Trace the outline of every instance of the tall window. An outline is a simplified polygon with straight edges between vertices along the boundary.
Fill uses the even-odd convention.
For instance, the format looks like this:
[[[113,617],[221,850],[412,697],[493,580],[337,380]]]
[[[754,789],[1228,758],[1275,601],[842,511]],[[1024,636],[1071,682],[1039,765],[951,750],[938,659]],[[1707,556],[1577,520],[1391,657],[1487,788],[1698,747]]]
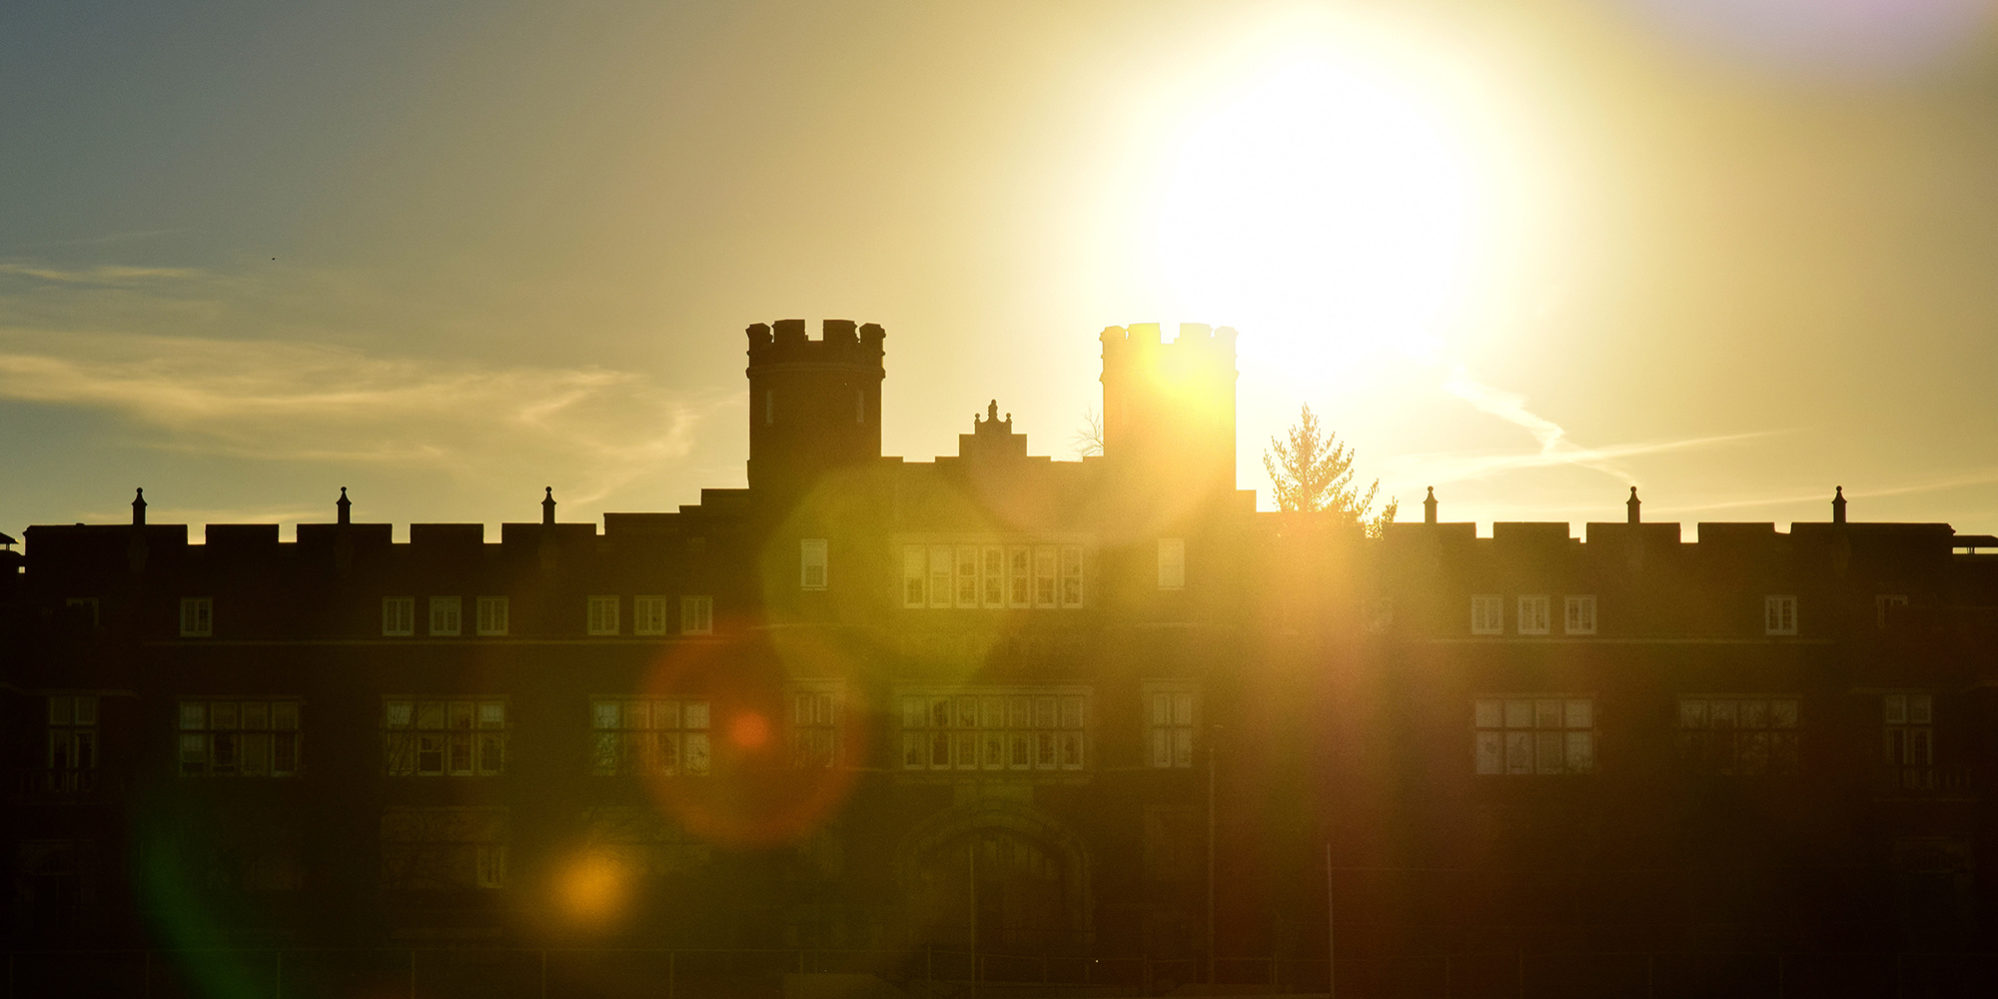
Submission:
[[[390,776],[490,776],[502,773],[507,737],[506,702],[495,699],[432,700],[390,699],[385,702],[384,740],[386,769]]]
[[[1157,587],[1162,590],[1179,590],[1185,587],[1185,543],[1183,538],[1160,538],[1157,542]]]
[[[1079,691],[1040,691],[1030,689],[1013,691],[978,690],[961,692],[906,693],[901,697],[904,770],[974,770],[1078,770],[1084,768],[1087,696]]]
[[[1596,633],[1596,597],[1592,595],[1569,595],[1565,597],[1564,632],[1573,635],[1592,635]]]
[[[1904,594],[1880,594],[1875,596],[1876,618],[1876,626],[1884,630],[1893,618],[1899,608],[1907,608],[1910,599]]]
[[[1517,598],[1517,632],[1524,635],[1544,635],[1550,632],[1550,598],[1546,595],[1522,595]]]
[[[476,607],[477,618],[476,625],[478,634],[482,636],[506,636],[509,630],[509,598],[504,596],[482,596],[477,598]]]
[[[1495,594],[1480,594],[1471,596],[1471,633],[1477,635],[1497,635],[1503,633],[1503,610],[1502,597]]]
[[[1156,768],[1187,768],[1192,766],[1197,700],[1195,689],[1189,684],[1149,684],[1144,689],[1149,755],[1149,766]]]
[[[1514,698],[1481,698],[1474,702],[1474,756],[1476,773],[1513,775],[1593,773],[1595,741],[1592,698],[1580,697],[1518,697]]]
[[[838,688],[836,684],[823,683],[795,686],[789,691],[790,707],[788,738],[793,766],[804,768],[825,768],[835,766],[838,761],[838,726],[837,722]]]
[[[299,702],[295,700],[203,700],[179,701],[179,772],[184,776],[291,776],[297,772],[300,756]]]
[[[1898,785],[1912,789],[1929,789],[1934,787],[1935,777],[1933,743],[1932,695],[1923,693],[1896,693],[1883,696],[1884,758]]]
[[[1729,776],[1759,776],[1797,773],[1799,758],[1799,701],[1794,698],[1712,696],[1680,698],[1678,743],[1682,759],[1698,771]]]
[[[828,543],[826,539],[807,538],[800,541],[800,587],[804,590],[825,590],[828,584]]]
[[[47,769],[46,790],[60,792],[88,791],[93,787],[97,756],[98,696],[91,694],[62,694],[48,697]]]
[[[710,708],[706,699],[653,699],[597,698],[592,700],[592,772],[599,775],[706,775],[710,769]]]
[[[992,609],[1015,608],[1077,608],[1087,605],[1082,545],[912,544],[902,547],[903,579],[903,606],[910,609],[929,608]]]
[[[382,598],[382,632],[383,636],[400,637],[413,635],[415,626],[415,601],[413,596],[395,596]]]
[[[586,634],[593,636],[613,636],[619,634],[620,629],[619,614],[619,598],[614,595],[592,595],[587,598]]]
[[[458,636],[462,629],[462,602],[459,596],[433,596],[428,599],[429,619],[428,633],[434,636]]]
[[[1765,635],[1798,635],[1798,617],[1797,598],[1793,595],[1770,595],[1765,597]]]
[[[212,635],[212,597],[187,597],[180,600],[179,633],[182,637],[208,637]]]
[[[640,595],[633,598],[634,614],[634,635],[664,635],[668,633],[667,597],[663,595]]]
[[[709,595],[688,595],[681,597],[681,633],[685,635],[707,635],[713,633],[713,598]]]

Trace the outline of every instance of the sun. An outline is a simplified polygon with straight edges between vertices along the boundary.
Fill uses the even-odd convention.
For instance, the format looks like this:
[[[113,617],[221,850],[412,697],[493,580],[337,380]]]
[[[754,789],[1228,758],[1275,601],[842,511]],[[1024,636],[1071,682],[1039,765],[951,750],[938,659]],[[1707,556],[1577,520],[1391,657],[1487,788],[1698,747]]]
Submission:
[[[1288,362],[1316,366],[1350,362],[1356,347],[1422,351],[1460,297],[1478,233],[1479,211],[1475,157],[1442,105],[1407,75],[1362,55],[1332,51],[1292,53],[1247,76],[1189,120],[1170,165],[1157,212],[1158,263],[1183,316],[1214,317],[1281,344]]]

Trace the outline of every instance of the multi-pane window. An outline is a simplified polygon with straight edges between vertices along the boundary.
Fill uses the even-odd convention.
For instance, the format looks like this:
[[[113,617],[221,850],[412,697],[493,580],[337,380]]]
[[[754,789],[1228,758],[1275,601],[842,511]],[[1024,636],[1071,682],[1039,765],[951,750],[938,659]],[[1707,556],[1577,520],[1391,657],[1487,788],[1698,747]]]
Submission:
[[[179,772],[184,776],[292,776],[298,771],[300,756],[299,701],[286,699],[184,699],[179,702],[178,743]]]
[[[1793,595],[1770,595],[1765,597],[1765,635],[1796,635],[1798,631],[1797,597]]]
[[[838,688],[830,684],[816,684],[808,686],[794,686],[789,693],[790,706],[788,738],[793,766],[803,768],[823,768],[835,766],[838,761],[837,716]]]
[[[429,618],[428,633],[434,636],[458,636],[462,629],[462,602],[459,596],[431,596],[428,601]]]
[[[397,891],[442,891],[504,888],[507,881],[507,847],[510,821],[506,808],[417,808],[399,807],[386,810],[381,819],[382,886]]]
[[[1517,598],[1517,611],[1516,626],[1519,633],[1525,635],[1541,635],[1548,634],[1550,629],[1550,598],[1546,595],[1522,595]]]
[[[97,756],[98,696],[91,694],[63,694],[48,697],[47,789],[53,791],[83,791],[92,788]]]
[[[1910,600],[1906,594],[1880,594],[1875,596],[1876,620],[1877,627],[1885,629],[1893,618],[1898,608],[1904,608],[1908,606]]]
[[[1503,633],[1503,605],[1501,596],[1494,594],[1480,594],[1471,596],[1471,633],[1478,635],[1495,635]]]
[[[619,598],[615,595],[592,595],[587,598],[586,633],[593,636],[609,636],[616,635],[620,632],[619,611]]]
[[[1567,595],[1565,599],[1564,632],[1573,635],[1591,635],[1596,633],[1596,597],[1592,595]]]
[[[179,633],[182,637],[208,637],[212,635],[212,597],[187,597],[180,600]]]
[[[385,701],[384,749],[387,773],[393,776],[488,776],[502,773],[507,739],[506,702],[496,699],[426,700],[396,698]]]
[[[504,596],[480,596],[476,602],[476,626],[478,634],[484,636],[504,636],[508,634],[510,613],[509,598]]]
[[[1935,779],[1932,695],[1924,693],[1896,693],[1883,696],[1883,746],[1885,763],[1892,770],[1895,783],[1908,788],[1933,788]]]
[[[384,636],[400,637],[413,635],[415,628],[415,600],[413,596],[393,596],[382,598],[382,632]]]
[[[667,597],[663,595],[638,595],[633,598],[633,625],[634,635],[664,635],[668,632]]]
[[[1083,550],[1082,545],[912,544],[903,546],[903,607],[912,609],[925,608],[999,609],[1006,608],[1078,608],[1086,604]]]
[[[1185,585],[1185,543],[1183,538],[1160,538],[1157,542],[1157,587],[1162,590],[1174,590],[1183,589]]]
[[[800,540],[800,588],[806,590],[825,590],[828,584],[828,543],[826,539],[817,539],[809,538]]]
[[[1148,764],[1155,768],[1185,768],[1192,767],[1197,699],[1192,685],[1168,684],[1146,685],[1144,693],[1148,743]]]
[[[1595,737],[1592,699],[1585,697],[1513,697],[1477,699],[1474,703],[1474,759],[1477,774],[1567,774],[1590,773],[1595,770]]]
[[[903,767],[909,770],[1078,770],[1084,768],[1087,696],[1079,691],[1016,690],[1012,691],[977,690],[947,693],[908,693],[901,696],[902,716]]]
[[[1680,697],[1678,742],[1681,758],[1698,771],[1729,776],[1756,776],[1794,774],[1799,766],[1799,701],[1792,697],[1728,696]]]
[[[658,699],[596,698],[591,701],[592,735],[592,772],[599,775],[704,775],[710,771],[710,706],[706,699]]]
[[[713,633],[713,598],[709,595],[688,595],[681,597],[680,603],[681,617],[681,633],[687,635],[705,635]]]

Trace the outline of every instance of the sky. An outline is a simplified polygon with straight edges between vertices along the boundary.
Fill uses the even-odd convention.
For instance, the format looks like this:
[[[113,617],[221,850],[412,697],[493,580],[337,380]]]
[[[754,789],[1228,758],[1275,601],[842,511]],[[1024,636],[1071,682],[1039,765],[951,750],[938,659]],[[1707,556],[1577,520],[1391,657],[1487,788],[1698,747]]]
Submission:
[[[741,487],[747,446],[743,327],[784,318],[843,318],[887,327],[884,451],[918,461],[949,453],[992,399],[1037,453],[1069,460],[1100,396],[1098,332],[1112,324],[1202,322],[1239,330],[1238,483],[1271,506],[1261,453],[1309,404],[1411,519],[1433,485],[1445,520],[1619,521],[1632,484],[1650,520],[1822,521],[1842,485],[1854,520],[1947,521],[1965,533],[1998,532],[1998,18],[1973,0],[1592,0],[1586,3],[512,3],[15,3],[0,10],[0,528],[126,520],[134,486],[145,486],[153,523],[321,522],[345,485],[361,521],[532,522],[550,485],[567,521],[697,502],[702,487]]]

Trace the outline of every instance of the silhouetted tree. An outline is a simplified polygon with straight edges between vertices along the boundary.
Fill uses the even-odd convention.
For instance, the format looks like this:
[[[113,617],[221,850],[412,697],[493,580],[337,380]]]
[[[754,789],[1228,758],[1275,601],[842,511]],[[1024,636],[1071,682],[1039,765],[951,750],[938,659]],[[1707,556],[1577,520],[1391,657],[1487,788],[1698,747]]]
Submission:
[[[1308,405],[1302,406],[1299,421],[1290,428],[1286,438],[1273,437],[1263,459],[1280,510],[1291,512],[1330,511],[1353,523],[1363,525],[1369,537],[1378,537],[1397,512],[1399,501],[1391,497],[1376,516],[1371,511],[1380,484],[1377,478],[1361,493],[1354,482],[1353,465],[1356,455],[1347,445],[1338,442],[1336,433],[1323,430]]]
[[[1079,457],[1104,454],[1102,418],[1094,409],[1085,412],[1083,425],[1077,429],[1071,437],[1071,441]]]

